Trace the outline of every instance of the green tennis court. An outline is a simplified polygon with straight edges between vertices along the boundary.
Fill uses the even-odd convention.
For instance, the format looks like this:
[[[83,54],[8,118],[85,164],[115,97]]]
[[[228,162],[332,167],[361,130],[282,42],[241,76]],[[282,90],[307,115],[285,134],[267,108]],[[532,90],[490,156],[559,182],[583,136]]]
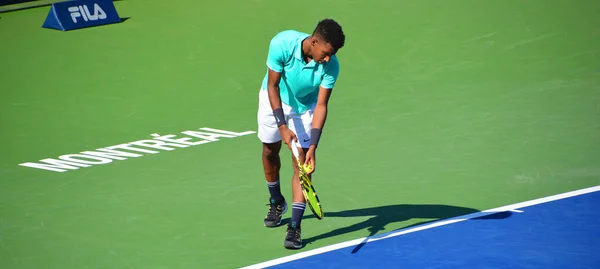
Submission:
[[[383,1],[191,1],[126,0],[114,2],[123,23],[65,32],[41,28],[50,6],[0,13],[0,147],[4,152],[0,158],[0,268],[236,268],[371,235],[373,214],[394,214],[384,210],[363,210],[364,216],[328,217],[326,213],[404,205],[433,205],[438,209],[413,213],[414,217],[402,219],[387,218],[374,233],[382,233],[421,223],[579,189],[600,184],[600,3],[586,0],[478,1],[469,0]],[[267,211],[268,194],[261,163],[261,145],[255,134],[258,91],[266,69],[265,62],[270,38],[280,30],[293,29],[311,32],[319,19],[333,17],[343,25],[347,43],[338,54],[341,70],[330,104],[330,110],[317,155],[318,167],[313,178],[326,215],[322,221],[311,217],[307,208],[302,233],[306,246],[297,252],[282,248],[286,228],[265,228],[262,221]],[[84,152],[172,135],[200,142],[210,132],[209,143],[140,152],[108,162],[89,158],[86,166],[63,168],[63,172],[19,165],[69,155],[74,159]],[[290,197],[291,160],[283,159],[282,192]]]

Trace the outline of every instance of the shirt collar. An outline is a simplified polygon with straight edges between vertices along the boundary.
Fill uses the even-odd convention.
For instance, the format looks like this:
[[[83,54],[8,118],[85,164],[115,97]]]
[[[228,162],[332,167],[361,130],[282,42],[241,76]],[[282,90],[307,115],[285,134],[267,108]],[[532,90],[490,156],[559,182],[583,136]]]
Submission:
[[[309,35],[305,35],[300,38],[297,45],[298,45],[298,48],[293,56],[302,62],[304,62],[304,60],[302,56],[302,44],[305,39],[311,36]],[[313,59],[311,62],[306,64],[306,67],[311,67],[316,65],[316,63]]]

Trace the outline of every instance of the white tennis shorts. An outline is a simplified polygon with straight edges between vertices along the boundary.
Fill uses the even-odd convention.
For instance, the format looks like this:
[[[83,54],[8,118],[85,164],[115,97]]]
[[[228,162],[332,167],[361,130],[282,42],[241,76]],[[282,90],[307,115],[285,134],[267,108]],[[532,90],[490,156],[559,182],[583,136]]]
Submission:
[[[259,106],[257,115],[258,125],[258,138],[264,143],[274,143],[282,140],[281,135],[277,126],[270,103],[267,90],[260,90],[259,97]],[[312,105],[309,110],[302,114],[298,114],[288,105],[282,102],[282,106],[286,122],[289,129],[296,134],[299,143],[302,148],[309,148],[310,144],[310,134],[312,127],[313,114],[316,104]]]

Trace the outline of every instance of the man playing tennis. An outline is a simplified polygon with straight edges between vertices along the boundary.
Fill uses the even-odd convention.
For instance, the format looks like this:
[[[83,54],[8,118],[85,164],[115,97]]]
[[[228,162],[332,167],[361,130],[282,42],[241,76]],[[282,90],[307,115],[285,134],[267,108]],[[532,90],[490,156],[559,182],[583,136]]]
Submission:
[[[279,155],[282,140],[289,147],[301,147],[300,158],[304,164],[308,164],[313,168],[307,173],[311,175],[316,169],[315,153],[326,118],[328,102],[339,73],[339,63],[335,54],[344,45],[345,37],[340,25],[332,19],[324,19],[318,23],[312,35],[292,30],[286,30],[278,33],[271,39],[266,63],[268,68],[259,93],[258,126],[258,136],[263,144],[262,157],[264,172],[270,195],[269,210],[264,220],[264,226],[275,227],[281,224],[283,214],[287,211],[288,205],[280,190],[280,179],[279,174],[281,163]],[[288,225],[283,247],[291,249],[298,249],[302,247],[301,232],[301,222],[306,205],[299,180],[299,171],[294,157],[291,153],[294,170],[292,185],[293,200],[291,220]]]

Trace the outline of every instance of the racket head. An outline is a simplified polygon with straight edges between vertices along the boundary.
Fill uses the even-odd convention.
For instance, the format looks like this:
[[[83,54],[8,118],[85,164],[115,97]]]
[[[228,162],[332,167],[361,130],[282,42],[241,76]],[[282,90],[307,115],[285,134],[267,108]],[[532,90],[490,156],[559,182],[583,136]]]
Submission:
[[[319,199],[315,189],[310,179],[304,172],[304,176],[300,176],[300,181],[305,199],[311,210],[316,218],[320,220],[324,217],[324,213]]]
[[[304,167],[301,163],[299,157],[299,152],[295,142],[292,146],[292,151],[297,161],[299,172],[299,178],[301,186],[302,191],[306,201],[313,214],[316,218],[320,220],[324,217],[324,213],[317,194],[312,182],[307,173],[308,167]]]

